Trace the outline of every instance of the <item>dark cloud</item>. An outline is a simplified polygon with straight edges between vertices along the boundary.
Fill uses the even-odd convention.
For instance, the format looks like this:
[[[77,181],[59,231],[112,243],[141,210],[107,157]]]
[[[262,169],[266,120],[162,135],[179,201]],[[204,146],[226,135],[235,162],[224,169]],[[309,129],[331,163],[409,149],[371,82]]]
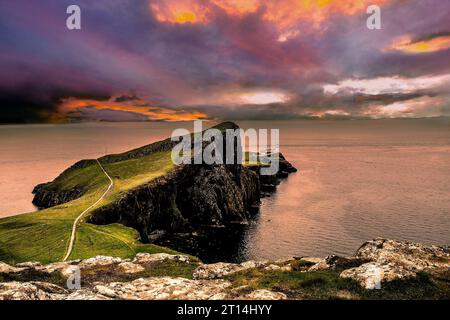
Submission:
[[[159,106],[181,110],[194,107],[213,117],[228,119],[287,119],[321,114],[336,117],[332,110],[359,116],[373,106],[407,102],[428,97],[444,102],[440,108],[444,114],[449,112],[445,94],[450,88],[444,86],[434,91],[376,95],[349,94],[344,92],[334,97],[324,94],[323,86],[347,79],[370,79],[378,77],[419,77],[429,75],[450,74],[450,50],[440,50],[426,54],[406,54],[402,52],[385,50],[399,37],[410,35],[414,41],[428,40],[447,35],[450,3],[439,0],[387,0],[382,8],[382,30],[370,31],[365,26],[367,16],[364,9],[350,14],[343,12],[303,16],[288,5],[277,14],[276,6],[290,4],[289,0],[270,3],[271,12],[265,7],[242,14],[229,14],[226,7],[210,1],[202,1],[210,11],[206,20],[200,23],[179,24],[159,21],[149,5],[158,1],[101,1],[77,0],[82,9],[82,31],[68,31],[65,26],[65,8],[73,2],[69,0],[52,1],[48,0],[34,1],[16,0],[3,3],[0,13],[0,65],[2,72],[0,79],[0,122],[26,122],[47,121],[58,115],[61,100],[70,97],[99,100],[114,96],[116,103],[125,103],[140,99],[144,105]],[[283,91],[291,97],[289,102],[263,105],[250,105],[238,101],[240,93]],[[118,120],[140,119],[141,116],[118,110],[101,111],[88,108],[71,114],[72,117]],[[288,20],[294,14],[299,14],[298,21]],[[267,19],[268,13],[273,19]]]
[[[66,98],[73,97],[81,99],[94,99],[100,101],[104,101],[109,99],[109,95],[101,92],[84,92],[53,88],[49,88],[32,85],[26,85],[11,89],[0,88],[0,104],[1,108],[0,117],[0,123],[30,123],[47,121],[52,120],[58,120],[59,108],[61,101]]]
[[[117,97],[113,100],[116,102],[123,102],[139,100],[139,98],[135,95],[122,95]]]
[[[67,116],[73,120],[79,120],[94,119],[97,121],[108,121],[112,122],[129,121],[144,121],[148,119],[143,115],[131,112],[124,111],[118,110],[99,110],[94,107],[85,107],[69,113]]]

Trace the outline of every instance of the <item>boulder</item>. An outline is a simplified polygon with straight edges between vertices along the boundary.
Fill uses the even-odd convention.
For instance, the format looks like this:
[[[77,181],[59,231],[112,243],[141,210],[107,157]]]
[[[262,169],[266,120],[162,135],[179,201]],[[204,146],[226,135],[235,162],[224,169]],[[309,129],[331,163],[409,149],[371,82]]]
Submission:
[[[73,274],[73,268],[77,266],[71,262],[57,262],[55,263],[50,264],[43,266],[39,266],[35,267],[36,270],[49,273],[58,272],[64,277],[68,277]]]
[[[118,271],[125,274],[133,274],[145,271],[145,268],[142,266],[141,265],[130,262],[121,262],[117,267],[117,271]]]
[[[286,259],[280,259],[274,262],[264,261],[256,261],[252,260],[244,262],[240,264],[229,263],[225,263],[221,262],[212,264],[202,264],[194,271],[193,276],[194,279],[211,279],[224,278],[222,277],[238,272],[258,268],[268,271],[280,271],[287,272],[292,271],[292,267],[289,262],[295,261],[295,258],[288,258]]]
[[[0,283],[0,300],[52,300],[52,295],[55,294],[60,295],[68,292],[66,290],[58,286],[49,283],[37,282],[9,282],[5,283]]]
[[[375,262],[371,262],[362,265],[358,267],[345,270],[340,274],[340,277],[345,278],[349,278],[355,280],[361,286],[366,289],[381,289],[382,283],[389,282],[394,280],[403,279],[414,277],[416,273],[410,270],[404,268],[398,265],[390,264],[380,264]]]
[[[250,293],[245,295],[241,297],[238,298],[241,300],[286,300],[287,296],[284,294],[279,292],[275,292],[268,290],[255,290]]]
[[[406,241],[399,241],[383,239],[375,239],[364,244],[358,250],[355,257],[362,260],[370,261],[359,266],[345,270],[339,275],[343,278],[349,278],[355,280],[363,287],[367,289],[380,289],[383,283],[395,280],[415,277],[418,272],[438,273],[447,271],[450,267],[450,256],[449,251],[445,248],[434,246],[428,246]]]
[[[19,263],[15,265],[16,267],[21,268],[35,268],[40,267],[43,265],[39,262],[25,262],[23,263]]]
[[[120,282],[98,285],[94,287],[93,291],[97,294],[113,299],[132,300],[163,300],[172,299],[195,300],[206,300],[222,292],[232,284],[228,281],[220,280],[194,281],[183,278],[161,277],[153,277],[155,278],[138,279],[128,283]]]
[[[24,270],[26,269],[24,268],[14,267],[2,262],[0,262],[0,273],[18,273]]]
[[[151,254],[145,253],[138,253],[135,257],[132,262],[134,263],[143,264],[147,264],[151,263],[160,262],[167,260],[177,261],[186,263],[190,263],[190,257],[185,255],[175,255],[164,253]]]
[[[83,260],[78,264],[78,267],[82,270],[88,270],[105,268],[109,268],[115,265],[119,264],[124,261],[121,258],[105,256],[97,256],[95,257]]]
[[[397,241],[378,238],[374,240],[367,242],[360,247],[356,253],[356,257],[370,261],[375,261],[381,264],[401,265],[405,268],[416,272],[423,271],[446,271],[450,266],[450,251],[446,248],[435,246],[431,246],[405,241]]]
[[[205,264],[201,265],[194,271],[193,276],[194,279],[212,279],[221,278],[227,275],[241,271],[262,267],[266,267],[268,262],[247,261],[240,264],[226,263],[221,262],[212,264]]]
[[[74,291],[68,295],[53,295],[51,296],[52,300],[112,300],[112,299],[97,293],[95,293],[90,290],[76,290],[78,291]]]

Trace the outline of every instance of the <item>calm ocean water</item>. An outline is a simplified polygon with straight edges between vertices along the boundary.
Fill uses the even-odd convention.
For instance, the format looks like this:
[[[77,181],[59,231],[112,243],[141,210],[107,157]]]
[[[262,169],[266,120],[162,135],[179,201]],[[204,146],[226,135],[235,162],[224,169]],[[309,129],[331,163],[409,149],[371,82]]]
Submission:
[[[248,229],[239,250],[241,257],[259,259],[306,255],[351,254],[365,241],[375,237],[384,237],[436,244],[450,244],[450,119],[428,119],[420,120],[312,121],[258,122],[239,122],[243,128],[280,128],[281,151],[300,171],[281,183],[276,194],[262,201],[260,217]],[[84,123],[61,125],[26,125],[0,126],[0,217],[33,211],[31,191],[36,184],[48,181],[70,165],[83,158],[95,158],[105,154],[121,152],[168,137],[174,128],[183,127],[192,130],[192,123]]]

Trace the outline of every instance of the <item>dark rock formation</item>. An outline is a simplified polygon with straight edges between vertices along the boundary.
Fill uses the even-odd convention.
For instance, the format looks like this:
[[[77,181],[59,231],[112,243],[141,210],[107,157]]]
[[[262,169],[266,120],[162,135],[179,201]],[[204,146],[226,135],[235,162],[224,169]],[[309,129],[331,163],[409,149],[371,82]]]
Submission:
[[[73,171],[75,171],[89,166],[96,163],[96,160],[81,160],[76,163],[67,169],[62,173],[52,182],[45,183],[37,185],[33,190],[34,197],[32,201],[33,204],[40,209],[44,209],[59,205],[76,199],[82,196],[86,192],[83,188],[77,187],[67,190],[61,190],[54,182],[64,175],[66,175]]]
[[[156,230],[164,230],[172,232],[185,232],[195,227],[221,225],[251,219],[253,206],[259,202],[259,181],[256,173],[243,167],[238,177],[224,165],[209,166],[203,165],[182,165],[166,176],[157,179],[126,194],[118,201],[112,205],[101,207],[92,213],[90,222],[96,224],[106,224],[118,222],[136,229],[140,232],[143,241],[148,241],[148,235]]]
[[[288,161],[287,161],[282,153],[280,153],[278,154],[279,158],[279,167],[278,176],[283,175],[283,177],[284,177],[288,176],[286,174],[297,172],[297,169]]]
[[[34,197],[32,202],[38,209],[43,209],[51,207],[65,203],[71,201],[80,197],[84,194],[85,190],[78,188],[63,191],[50,188],[51,183],[44,183],[36,186],[33,190]]]

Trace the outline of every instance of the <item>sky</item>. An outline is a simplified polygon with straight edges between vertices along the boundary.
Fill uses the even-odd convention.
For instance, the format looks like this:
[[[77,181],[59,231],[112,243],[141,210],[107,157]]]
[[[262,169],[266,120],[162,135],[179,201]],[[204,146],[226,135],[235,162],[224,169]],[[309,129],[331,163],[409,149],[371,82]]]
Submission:
[[[0,0],[0,123],[61,122],[94,120],[111,121],[187,121],[195,119],[260,120],[319,118],[324,119],[422,117],[450,116],[450,1],[436,0],[130,0],[39,0]],[[66,26],[66,8],[73,3],[81,7],[81,30],[68,30]],[[371,4],[381,7],[381,30],[369,30],[366,25],[367,9]]]

